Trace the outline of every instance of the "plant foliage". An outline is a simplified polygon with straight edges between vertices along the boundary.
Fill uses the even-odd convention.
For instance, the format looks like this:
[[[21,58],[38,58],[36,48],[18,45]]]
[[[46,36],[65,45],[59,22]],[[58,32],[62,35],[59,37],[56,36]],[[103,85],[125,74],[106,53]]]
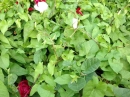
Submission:
[[[34,6],[34,0],[17,0],[17,4],[15,0],[0,0],[0,87],[0,97],[18,97],[19,94],[17,88],[17,84],[22,80],[27,79],[31,87],[31,91],[29,97],[130,97],[130,0],[64,0],[46,0],[48,5],[48,9],[42,13],[41,13],[36,10],[28,11],[28,8]],[[78,26],[74,30],[72,19],[77,17],[78,21]],[[76,10],[77,6],[81,8],[82,13],[77,14]]]

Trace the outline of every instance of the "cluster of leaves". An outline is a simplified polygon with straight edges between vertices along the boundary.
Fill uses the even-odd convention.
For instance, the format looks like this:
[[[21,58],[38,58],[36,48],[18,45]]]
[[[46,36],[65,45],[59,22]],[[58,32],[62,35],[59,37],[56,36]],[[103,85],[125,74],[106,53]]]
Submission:
[[[26,78],[28,80],[31,87],[30,97],[105,97],[129,97],[130,95],[130,39],[130,10],[128,10],[130,7],[130,0],[65,0],[47,0],[49,7],[47,11],[42,14],[36,11],[28,12],[28,8],[33,5],[33,1],[25,0],[19,0],[17,5],[15,0],[0,0],[0,53],[1,51],[0,60],[0,97],[18,97],[17,83]],[[74,17],[79,19],[78,25],[78,29],[73,29],[72,24],[72,20]],[[81,15],[76,14],[75,10],[79,5],[83,13],[82,17]]]

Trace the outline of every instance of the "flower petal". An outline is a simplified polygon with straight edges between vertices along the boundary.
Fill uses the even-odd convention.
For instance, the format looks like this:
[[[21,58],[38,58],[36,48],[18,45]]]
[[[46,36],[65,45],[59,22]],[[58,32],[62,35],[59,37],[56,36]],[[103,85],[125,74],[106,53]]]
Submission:
[[[36,3],[34,6],[35,10],[36,10],[42,13],[46,10],[48,9],[48,4],[45,2],[38,2],[38,6]]]
[[[73,19],[73,28],[76,29],[78,24],[78,19],[74,18]]]
[[[28,7],[28,11],[30,11],[30,12],[34,10],[31,6],[29,9]]]
[[[18,90],[20,94],[20,97],[28,97],[28,96],[30,93],[31,88],[28,84],[28,81],[26,80],[21,81],[18,85]]]
[[[83,15],[83,14],[80,7],[77,7],[76,9],[76,13],[82,15]]]

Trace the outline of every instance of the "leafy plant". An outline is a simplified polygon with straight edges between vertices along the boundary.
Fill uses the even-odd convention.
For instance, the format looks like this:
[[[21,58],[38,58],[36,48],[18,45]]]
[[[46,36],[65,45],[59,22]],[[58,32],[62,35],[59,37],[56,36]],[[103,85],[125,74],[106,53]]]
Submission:
[[[0,97],[16,97],[21,96],[18,90],[18,84],[24,80],[26,80],[27,87],[31,87],[27,96],[32,97],[130,97],[130,44],[130,9],[129,11],[130,4],[130,0],[122,1],[124,0],[33,0],[0,0],[0,87],[1,85],[0,93]],[[42,7],[43,1],[47,8]],[[36,6],[40,2],[42,2],[40,6]]]

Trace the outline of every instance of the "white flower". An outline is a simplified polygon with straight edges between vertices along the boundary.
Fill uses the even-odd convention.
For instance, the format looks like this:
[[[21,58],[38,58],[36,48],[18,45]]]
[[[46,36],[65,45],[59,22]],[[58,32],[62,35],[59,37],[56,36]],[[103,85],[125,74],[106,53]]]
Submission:
[[[35,10],[36,10],[42,13],[46,10],[48,9],[48,4],[45,2],[37,2],[39,3],[34,5]]]
[[[73,19],[73,28],[76,29],[78,25],[78,19],[74,18]]]

